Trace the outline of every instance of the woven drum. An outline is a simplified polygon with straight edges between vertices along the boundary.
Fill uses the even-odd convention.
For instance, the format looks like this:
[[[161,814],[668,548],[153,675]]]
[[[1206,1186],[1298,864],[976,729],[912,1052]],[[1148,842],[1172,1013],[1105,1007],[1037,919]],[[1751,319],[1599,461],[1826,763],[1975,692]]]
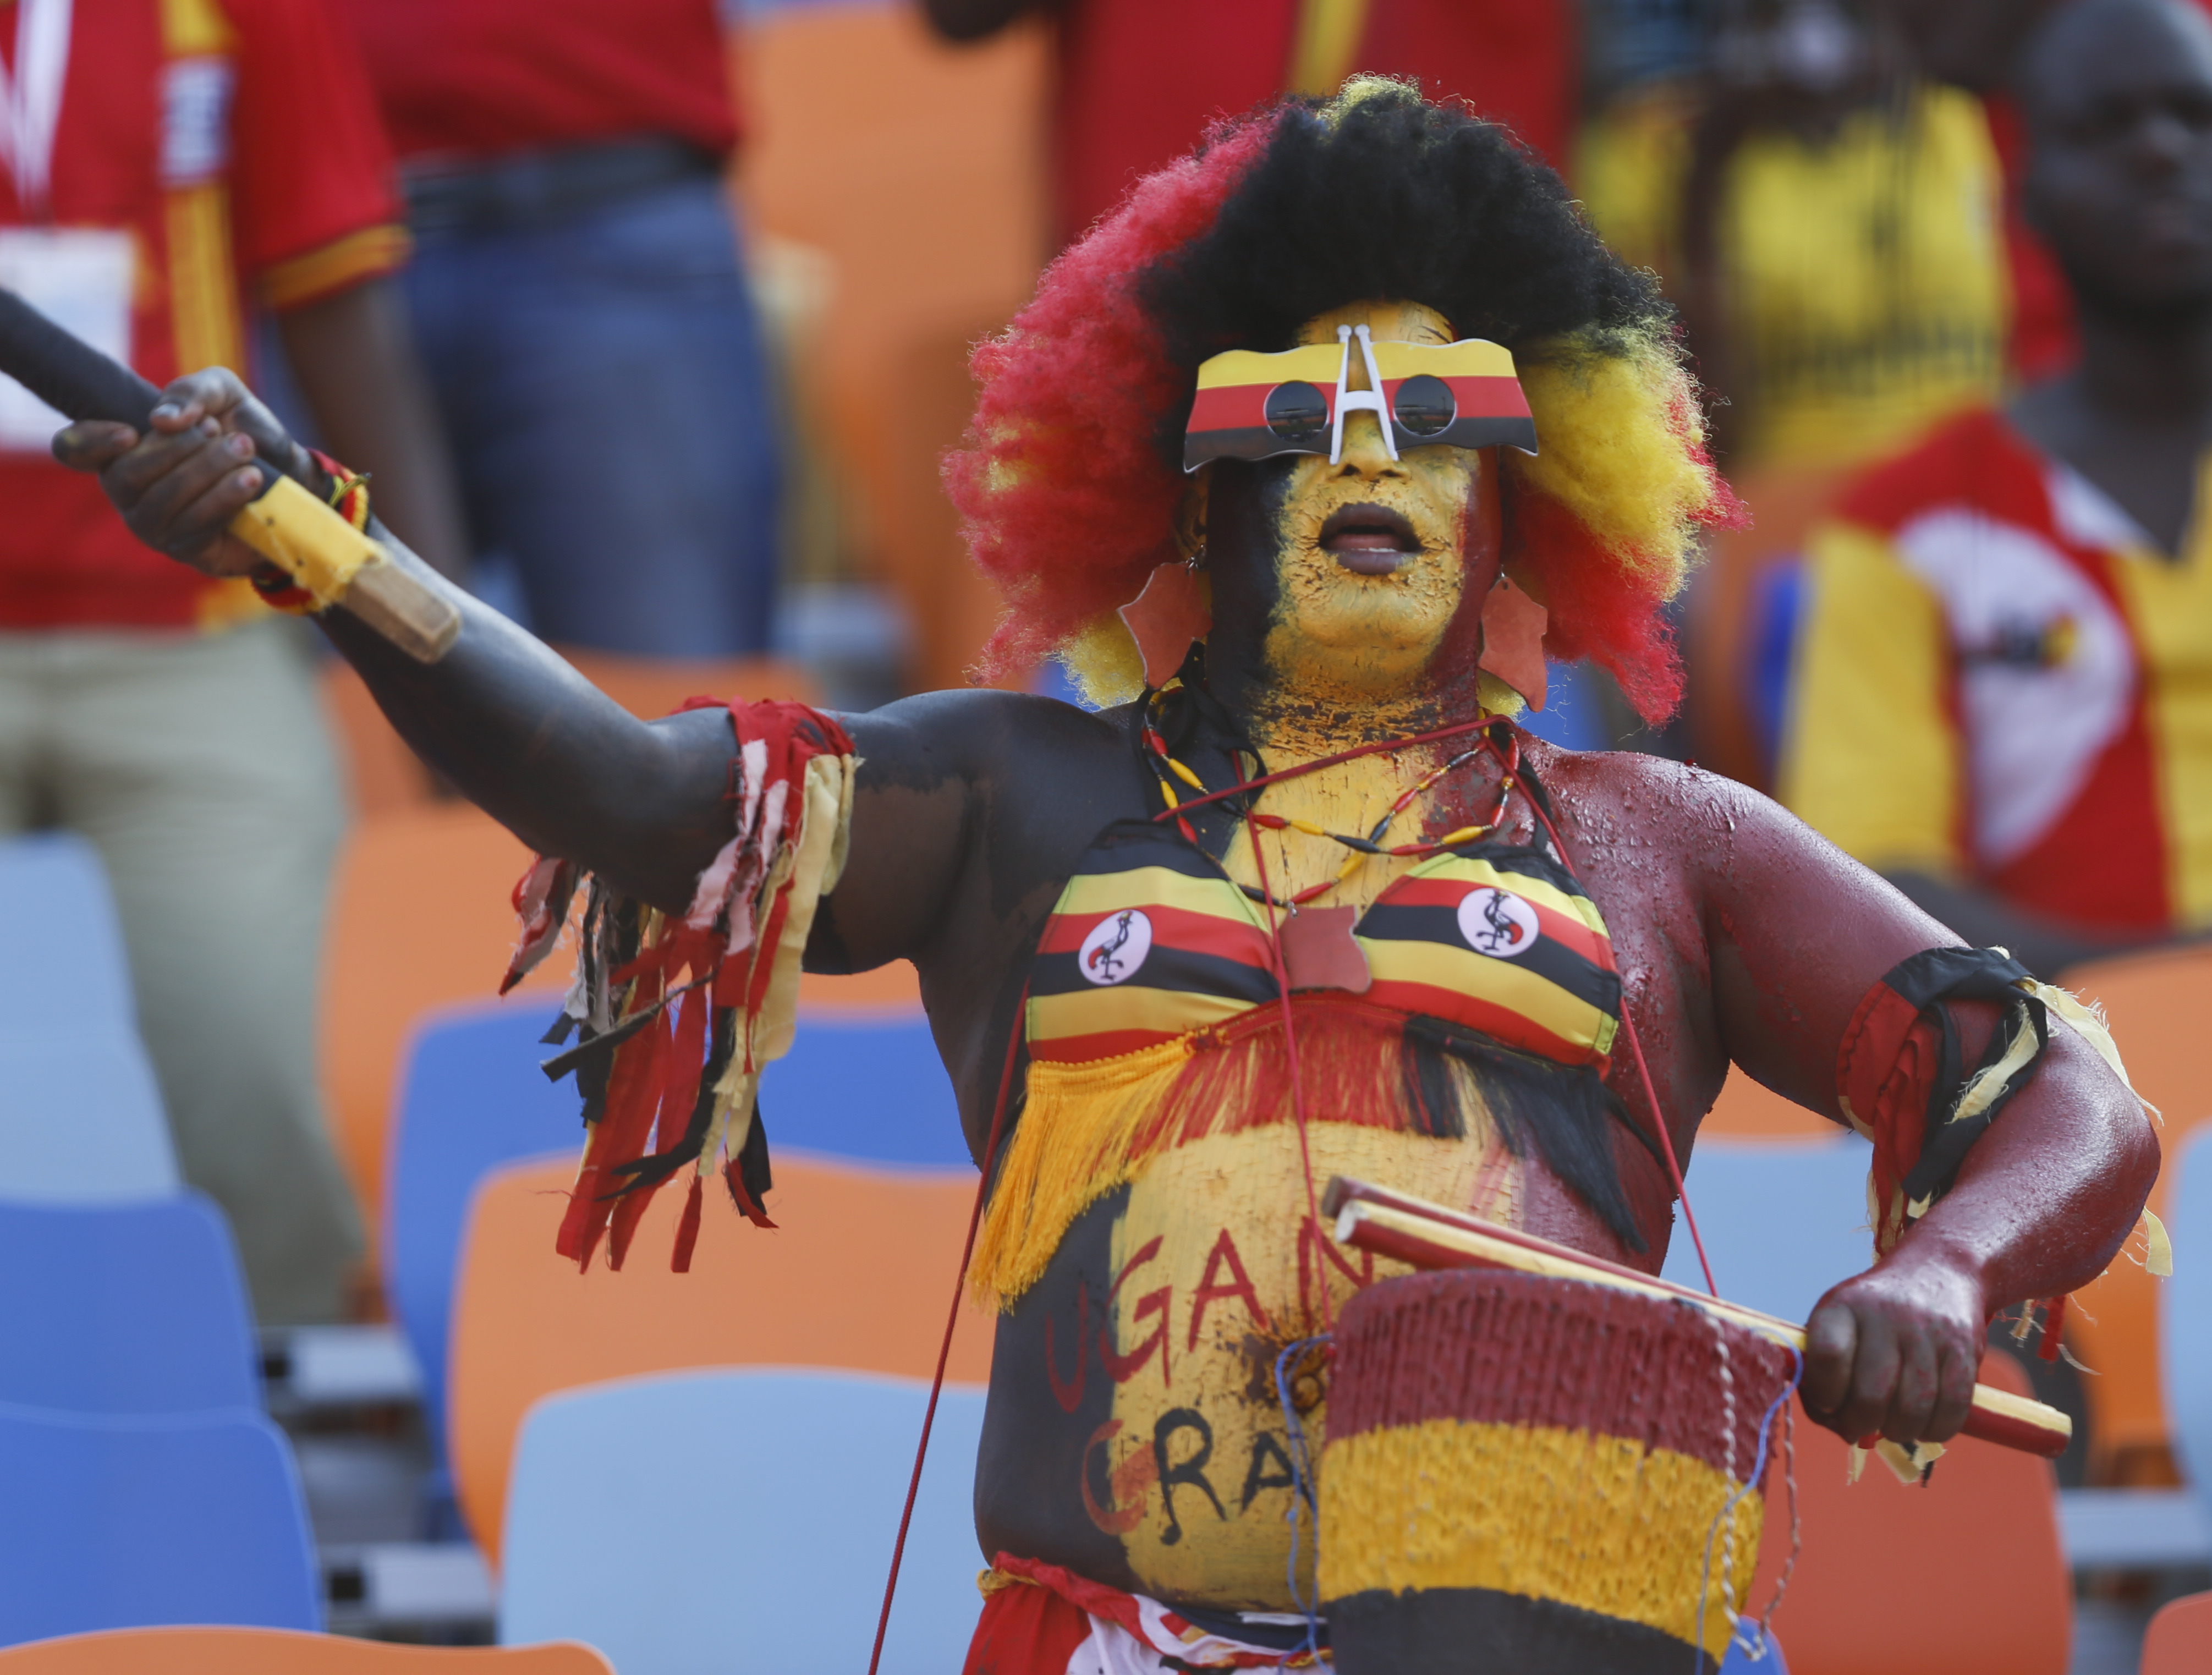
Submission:
[[[1337,1327],[1320,1484],[1320,1586],[1338,1668],[1345,1675],[1420,1675],[1443,1671],[1691,1675],[1702,1589],[1704,1644],[1716,1668],[1756,1568],[1763,1510],[1760,1493],[1746,1492],[1713,1533],[1725,1503],[1752,1474],[1762,1417],[1793,1374],[1789,1350],[1689,1305],[1523,1273],[1463,1270],[1415,1274],[1370,1287],[1346,1305]]]

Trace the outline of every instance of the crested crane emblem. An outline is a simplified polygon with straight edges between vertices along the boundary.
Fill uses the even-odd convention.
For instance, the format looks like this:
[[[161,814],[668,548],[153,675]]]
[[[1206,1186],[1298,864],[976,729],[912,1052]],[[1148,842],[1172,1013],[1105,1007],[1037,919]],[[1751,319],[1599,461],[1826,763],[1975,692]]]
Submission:
[[[1082,974],[1090,983],[1103,986],[1116,985],[1133,975],[1147,958],[1152,942],[1152,925],[1147,915],[1140,909],[1132,908],[1109,914],[1091,930],[1081,944],[1078,962]]]
[[[1500,958],[1516,958],[1537,941],[1540,927],[1536,910],[1525,898],[1493,887],[1485,886],[1471,890],[1459,903],[1456,913],[1461,935],[1476,952]]]

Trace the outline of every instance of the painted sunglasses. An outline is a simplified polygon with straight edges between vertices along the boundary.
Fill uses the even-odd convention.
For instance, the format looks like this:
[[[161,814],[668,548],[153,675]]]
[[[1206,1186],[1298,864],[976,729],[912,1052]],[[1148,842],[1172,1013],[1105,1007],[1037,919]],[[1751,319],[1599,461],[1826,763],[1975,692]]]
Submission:
[[[1395,461],[1404,448],[1438,445],[1470,448],[1510,445],[1532,455],[1538,450],[1534,424],[1510,351],[1492,341],[1468,339],[1444,345],[1372,342],[1368,325],[1337,327],[1338,342],[1273,353],[1234,350],[1215,355],[1199,367],[1196,395],[1186,431],[1183,468],[1187,473],[1217,459],[1260,460],[1286,453],[1325,454],[1333,464],[1341,459],[1343,424],[1349,414],[1364,410],[1377,414],[1389,456]],[[1355,337],[1367,374],[1368,390],[1348,389]]]

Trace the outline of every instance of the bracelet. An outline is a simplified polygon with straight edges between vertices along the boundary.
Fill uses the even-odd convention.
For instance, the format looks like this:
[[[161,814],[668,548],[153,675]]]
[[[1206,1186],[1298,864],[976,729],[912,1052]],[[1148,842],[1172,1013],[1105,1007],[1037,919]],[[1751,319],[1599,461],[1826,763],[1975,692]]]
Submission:
[[[310,450],[311,456],[332,480],[328,502],[358,531],[366,531],[370,513],[368,474],[357,473],[319,450]]]

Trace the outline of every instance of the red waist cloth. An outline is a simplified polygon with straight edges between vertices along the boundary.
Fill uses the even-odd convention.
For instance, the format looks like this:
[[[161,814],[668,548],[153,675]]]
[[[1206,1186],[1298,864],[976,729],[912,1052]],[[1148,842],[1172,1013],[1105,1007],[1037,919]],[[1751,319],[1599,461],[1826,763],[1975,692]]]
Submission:
[[[1279,1652],[1221,1636],[1195,1626],[1157,1600],[1088,1581],[1057,1566],[1000,1553],[985,1581],[987,1600],[963,1672],[966,1675],[1085,1675],[1101,1669],[1168,1672],[1173,1668],[1312,1668],[1316,1660],[1304,1651]]]

